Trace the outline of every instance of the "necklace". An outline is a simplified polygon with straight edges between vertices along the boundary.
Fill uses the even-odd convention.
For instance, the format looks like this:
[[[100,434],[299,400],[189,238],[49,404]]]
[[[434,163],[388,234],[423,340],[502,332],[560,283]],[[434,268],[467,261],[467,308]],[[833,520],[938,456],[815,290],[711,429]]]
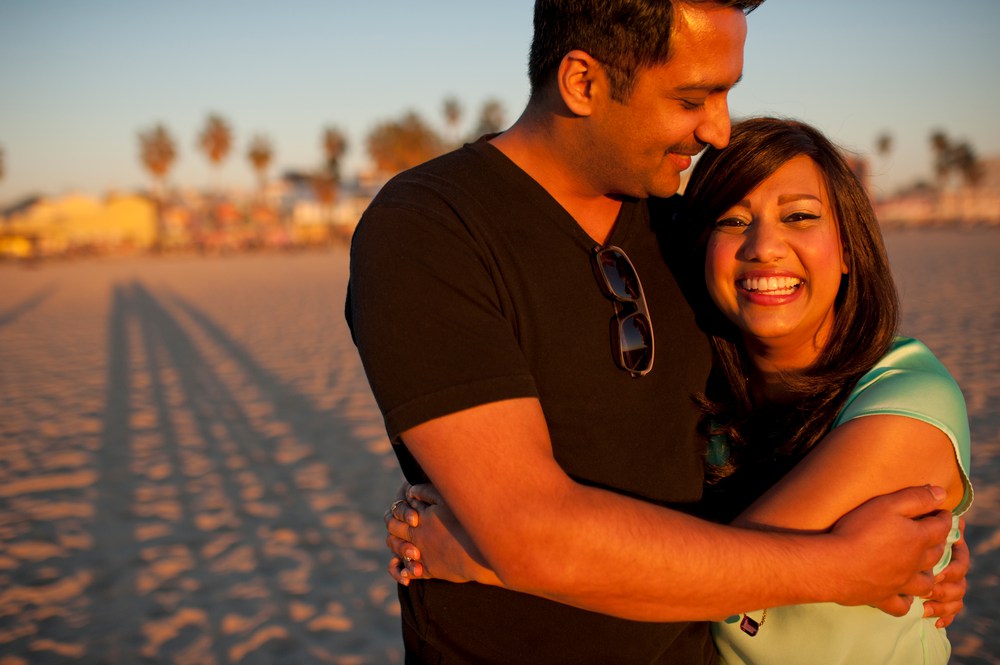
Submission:
[[[743,617],[740,623],[740,627],[742,631],[751,637],[755,636],[766,621],[767,614],[767,610],[765,607],[760,622],[758,622],[752,618],[747,613],[743,613]]]

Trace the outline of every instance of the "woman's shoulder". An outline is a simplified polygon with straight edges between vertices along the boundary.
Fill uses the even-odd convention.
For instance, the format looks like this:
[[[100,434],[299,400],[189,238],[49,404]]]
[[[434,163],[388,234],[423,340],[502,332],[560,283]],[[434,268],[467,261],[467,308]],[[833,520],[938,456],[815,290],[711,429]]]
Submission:
[[[915,418],[936,426],[948,434],[962,454],[967,454],[970,442],[967,408],[961,389],[949,371],[924,343],[912,338],[898,337],[884,357],[856,385],[837,418],[835,426],[856,418],[871,415],[897,415]]]
[[[951,373],[927,346],[919,340],[907,337],[897,337],[888,351],[873,368],[860,379],[848,400],[848,405],[863,395],[867,395],[867,399],[872,399],[876,394],[883,399],[898,393],[897,398],[904,400],[919,397],[914,391],[933,393],[935,398],[939,399],[950,395],[961,399],[961,390]],[[877,392],[872,394],[874,388]]]

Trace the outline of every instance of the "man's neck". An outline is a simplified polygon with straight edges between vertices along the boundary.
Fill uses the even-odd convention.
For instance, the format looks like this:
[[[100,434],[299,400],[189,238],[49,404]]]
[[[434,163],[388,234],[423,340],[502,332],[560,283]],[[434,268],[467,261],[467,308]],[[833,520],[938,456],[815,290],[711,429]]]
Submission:
[[[603,244],[610,234],[621,207],[621,201],[598,191],[585,181],[585,173],[575,166],[571,151],[565,147],[564,140],[555,124],[539,117],[541,112],[533,114],[530,107],[511,128],[489,141],[547,191],[574,219],[581,228],[596,242]]]

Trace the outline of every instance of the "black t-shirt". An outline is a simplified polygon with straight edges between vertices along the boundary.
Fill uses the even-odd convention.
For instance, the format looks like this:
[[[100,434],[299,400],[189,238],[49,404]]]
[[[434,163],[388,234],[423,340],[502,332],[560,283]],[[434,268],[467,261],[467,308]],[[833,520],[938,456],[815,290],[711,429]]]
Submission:
[[[703,389],[710,362],[709,348],[664,256],[673,245],[658,243],[657,230],[670,225],[669,215],[659,213],[651,224],[648,201],[625,200],[608,243],[621,247],[633,261],[644,289],[655,337],[655,364],[649,375],[635,380],[615,365],[609,330],[615,307],[600,291],[590,264],[595,243],[542,187],[484,140],[397,176],[380,191],[360,222],[353,240],[347,318],[406,478],[415,483],[426,477],[399,441],[400,433],[431,419],[477,405],[518,397],[538,397],[547,421],[556,460],[574,480],[682,509],[701,498],[703,445],[695,434],[698,413],[689,396]],[[408,659],[442,657],[442,662],[507,663],[709,663],[715,654],[705,624],[661,624],[625,621],[497,588],[430,581],[400,587]],[[680,255],[669,257],[678,273],[691,274]],[[656,209],[671,207],[668,201],[655,201]]]

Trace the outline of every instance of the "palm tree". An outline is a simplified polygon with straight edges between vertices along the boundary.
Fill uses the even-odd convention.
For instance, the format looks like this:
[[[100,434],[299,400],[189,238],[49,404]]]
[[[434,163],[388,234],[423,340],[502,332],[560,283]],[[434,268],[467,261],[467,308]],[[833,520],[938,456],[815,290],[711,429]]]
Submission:
[[[247,156],[253,168],[257,174],[261,199],[263,199],[267,183],[267,170],[273,158],[273,148],[271,142],[265,137],[261,135],[256,135],[251,141],[248,149]]]
[[[973,188],[977,187],[984,175],[984,171],[982,166],[970,145],[966,141],[953,146],[953,166],[962,177],[966,184]]]
[[[443,103],[443,111],[445,122],[449,132],[449,142],[454,145],[458,143],[459,131],[458,127],[462,116],[462,108],[458,99],[453,96],[448,96]]]
[[[877,155],[883,160],[882,175],[888,172],[888,159],[893,147],[893,137],[886,131],[884,131],[876,137],[875,148]]]
[[[876,138],[876,148],[877,154],[882,157],[886,157],[891,153],[893,146],[893,137],[887,132],[883,132]]]
[[[198,144],[216,170],[216,188],[218,188],[218,180],[222,162],[227,158],[232,146],[233,136],[230,126],[220,115],[212,113],[208,117],[205,126],[198,138]]]
[[[322,138],[322,143],[325,160],[325,168],[327,175],[333,179],[337,184],[340,180],[340,161],[347,149],[347,142],[343,133],[337,128],[333,126],[329,126],[323,129]]]
[[[384,174],[391,175],[412,167],[440,154],[443,150],[443,140],[416,112],[408,111],[401,119],[382,122],[369,133],[366,140],[367,150],[378,171]]]
[[[162,124],[158,124],[147,132],[140,132],[138,136],[140,144],[140,158],[145,168],[150,172],[154,182],[154,194],[161,198],[165,191],[165,179],[176,158],[176,150],[175,143],[168,131]]]
[[[952,159],[953,167],[959,174],[966,187],[961,194],[961,217],[967,221],[975,214],[974,210],[970,213],[970,202],[974,207],[978,186],[984,175],[984,171],[973,150],[967,142],[962,142],[953,146],[953,154]]]
[[[149,171],[154,181],[153,192],[154,205],[156,210],[156,238],[155,243],[157,248],[161,247],[164,239],[165,231],[162,211],[166,177],[176,158],[177,154],[174,140],[162,124],[158,124],[147,132],[139,132],[138,136],[140,147],[140,159],[145,168]]]
[[[327,224],[332,226],[333,220],[333,207],[337,197],[340,183],[340,161],[347,148],[347,142],[343,133],[337,128],[333,126],[328,126],[323,129],[321,136],[321,141],[324,157],[324,165],[313,178],[313,186],[316,197],[321,207],[322,214]]]
[[[497,99],[488,99],[484,104],[480,113],[478,125],[476,129],[474,139],[486,134],[493,134],[501,131],[505,125],[505,113],[502,105]]]
[[[944,189],[947,180],[953,167],[952,158],[952,148],[950,140],[942,130],[935,130],[930,137],[931,146],[934,156],[934,169],[940,191]]]

